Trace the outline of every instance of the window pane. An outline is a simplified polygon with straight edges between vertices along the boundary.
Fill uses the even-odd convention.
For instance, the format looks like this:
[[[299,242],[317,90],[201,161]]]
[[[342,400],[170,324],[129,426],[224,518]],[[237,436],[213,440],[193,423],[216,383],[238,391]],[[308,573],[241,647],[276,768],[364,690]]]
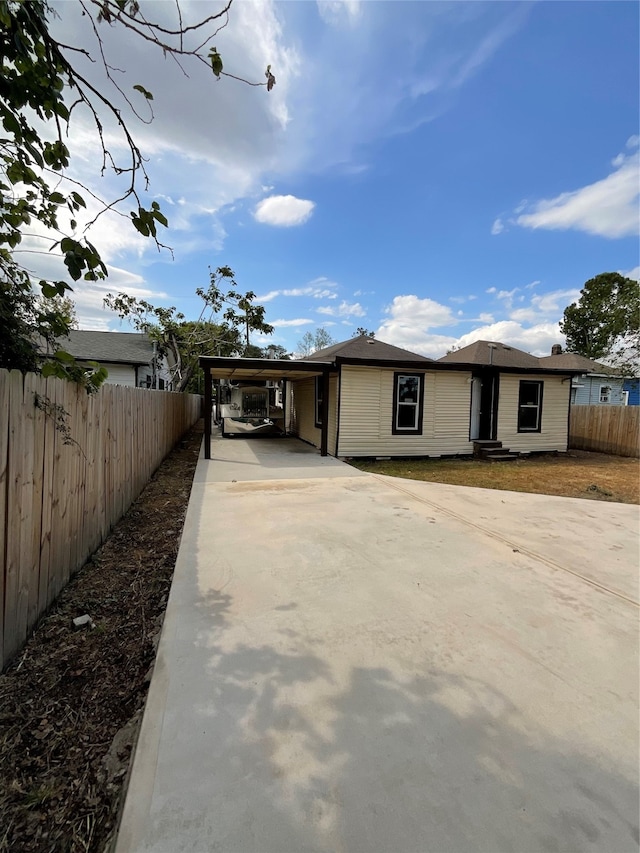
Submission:
[[[397,428],[415,428],[417,425],[417,406],[412,404],[412,405],[398,405],[397,422]]]
[[[532,405],[537,406],[539,399],[539,383],[523,381],[520,384],[520,399],[519,401],[520,405]]]
[[[536,430],[538,427],[538,407],[527,407],[520,410],[519,428],[522,430]]]
[[[398,376],[398,402],[414,403],[418,403],[419,381],[419,377],[415,376]]]

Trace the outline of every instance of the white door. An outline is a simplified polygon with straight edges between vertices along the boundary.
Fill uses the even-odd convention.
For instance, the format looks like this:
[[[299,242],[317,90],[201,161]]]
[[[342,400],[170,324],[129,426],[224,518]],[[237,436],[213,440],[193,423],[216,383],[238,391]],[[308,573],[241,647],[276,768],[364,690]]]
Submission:
[[[473,377],[471,388],[471,404],[470,427],[470,439],[473,440],[479,439],[480,435],[480,408],[482,385],[482,381],[480,377]]]

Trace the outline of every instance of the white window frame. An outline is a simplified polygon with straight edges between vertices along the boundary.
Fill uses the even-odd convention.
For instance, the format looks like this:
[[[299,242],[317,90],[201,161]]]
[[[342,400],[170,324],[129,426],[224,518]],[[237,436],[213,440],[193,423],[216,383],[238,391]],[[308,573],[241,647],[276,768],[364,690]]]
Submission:
[[[520,380],[518,406],[518,424],[517,429],[518,433],[529,432],[541,432],[541,422],[543,398],[543,394],[544,382],[540,380]],[[538,390],[536,403],[526,403],[524,404],[520,402],[521,390],[524,383],[537,386]],[[531,427],[527,427],[521,426],[521,420],[520,413],[524,410],[536,410],[536,419],[535,426]]]
[[[422,427],[424,400],[424,374],[418,373],[398,372],[394,374],[394,388],[392,433],[396,435],[418,435],[422,434]],[[417,400],[408,402],[400,401],[400,392],[402,381],[406,379],[417,379]],[[401,409],[406,410],[413,406],[414,412],[413,424],[410,426],[399,426],[399,414]]]
[[[601,385],[599,388],[599,403],[603,404],[607,404],[611,403],[612,391],[612,387],[609,385]]]

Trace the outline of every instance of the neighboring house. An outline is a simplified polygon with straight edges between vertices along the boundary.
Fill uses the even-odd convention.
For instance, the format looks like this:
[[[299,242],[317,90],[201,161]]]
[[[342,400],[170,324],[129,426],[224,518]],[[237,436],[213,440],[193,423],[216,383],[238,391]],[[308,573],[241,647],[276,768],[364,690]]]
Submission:
[[[317,352],[304,359],[286,362],[281,360],[201,357],[200,362],[205,371],[205,394],[211,396],[211,379],[224,379],[246,382],[285,379],[290,389],[285,396],[287,430],[329,454],[341,457],[391,456],[442,456],[474,453],[474,440],[494,440],[518,452],[567,451],[571,376],[577,371],[544,367],[538,358],[499,343],[479,342],[435,361],[373,338],[360,336]],[[205,412],[210,413],[210,406],[205,402]]]
[[[626,403],[629,405],[640,405],[640,379],[625,379],[623,386],[623,396],[626,395]]]
[[[97,331],[72,330],[67,338],[58,339],[59,346],[73,356],[80,363],[93,361],[97,362],[108,371],[107,383],[146,388],[170,389],[170,377],[163,359],[158,357],[155,344],[146,334]]]
[[[617,374],[613,368],[574,353],[562,352],[560,345],[553,345],[551,355],[540,359],[541,364],[558,369],[566,368],[581,372],[572,379],[571,401],[572,405],[623,405],[627,403],[630,395],[625,393],[625,379]]]

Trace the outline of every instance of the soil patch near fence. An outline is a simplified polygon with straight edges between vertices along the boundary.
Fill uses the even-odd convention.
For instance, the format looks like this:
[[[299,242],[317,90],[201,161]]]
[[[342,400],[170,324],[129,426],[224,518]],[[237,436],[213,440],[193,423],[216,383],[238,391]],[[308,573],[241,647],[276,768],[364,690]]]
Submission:
[[[640,463],[639,459],[571,449],[568,453],[535,455],[506,462],[493,463],[467,458],[429,459],[351,460],[351,464],[361,470],[403,478],[456,485],[636,504],[640,503]]]
[[[0,677],[0,852],[5,853],[99,853],[108,847],[114,831],[129,761],[144,706],[202,436],[202,422],[192,429],[166,458],[138,498],[101,547],[65,588],[48,613],[40,620],[33,635]],[[93,624],[74,629],[73,619],[87,614]]]

